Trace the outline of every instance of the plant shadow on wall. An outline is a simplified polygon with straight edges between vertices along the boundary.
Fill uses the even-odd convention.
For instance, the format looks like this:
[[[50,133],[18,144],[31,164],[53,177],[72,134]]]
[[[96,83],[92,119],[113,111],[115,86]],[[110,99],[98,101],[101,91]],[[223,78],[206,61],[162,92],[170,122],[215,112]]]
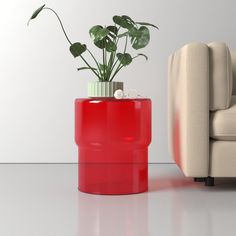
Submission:
[[[148,60],[148,57],[142,53],[138,53],[134,56],[128,53],[127,52],[127,47],[129,42],[133,49],[137,50],[141,49],[145,47],[149,44],[150,38],[150,34],[149,27],[152,27],[158,29],[158,27],[152,24],[144,22],[136,22],[129,17],[125,15],[119,16],[114,16],[113,19],[114,25],[105,26],[97,25],[93,26],[89,31],[90,36],[94,43],[96,47],[102,50],[102,57],[101,62],[96,58],[92,52],[88,49],[86,45],[80,42],[72,43],[67,34],[60,18],[56,11],[50,8],[43,5],[34,12],[29,21],[36,18],[42,10],[46,10],[51,11],[57,18],[61,26],[63,32],[67,40],[70,45],[70,52],[75,58],[78,57],[82,60],[85,66],[79,67],[78,70],[90,70],[97,77],[100,82],[111,82],[115,77],[120,70],[125,67],[129,65],[137,58],[141,56]],[[85,52],[90,56],[93,61],[93,66],[85,57]],[[121,45],[121,40],[122,38],[125,42],[123,50],[118,47]]]

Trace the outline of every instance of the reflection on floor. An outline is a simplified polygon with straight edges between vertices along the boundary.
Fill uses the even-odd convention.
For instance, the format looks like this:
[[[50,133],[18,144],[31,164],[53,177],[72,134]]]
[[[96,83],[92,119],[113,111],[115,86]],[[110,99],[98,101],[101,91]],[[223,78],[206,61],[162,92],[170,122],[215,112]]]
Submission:
[[[236,179],[216,179],[216,186],[212,188],[206,187],[201,183],[194,183],[192,179],[184,177],[175,164],[149,164],[149,192],[137,195],[117,196],[103,196],[81,193],[77,191],[77,166],[73,164],[1,164],[0,169],[0,235],[5,236],[109,236],[147,236],[151,235],[170,236],[211,236],[234,235],[236,212]]]

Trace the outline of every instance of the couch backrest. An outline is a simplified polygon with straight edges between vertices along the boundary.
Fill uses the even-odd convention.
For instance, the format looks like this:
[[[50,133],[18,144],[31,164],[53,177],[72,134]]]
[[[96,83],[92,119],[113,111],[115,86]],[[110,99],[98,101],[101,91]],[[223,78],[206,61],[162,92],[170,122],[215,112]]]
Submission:
[[[210,105],[209,109],[212,111],[218,110],[225,109],[229,108],[232,95],[232,89],[233,77],[232,70],[231,55],[229,49],[225,43],[219,42],[213,42],[208,44],[209,52],[209,76],[210,98]]]
[[[231,52],[232,65],[233,77],[233,90],[232,88],[233,92],[232,90],[233,95],[236,95],[236,52]]]

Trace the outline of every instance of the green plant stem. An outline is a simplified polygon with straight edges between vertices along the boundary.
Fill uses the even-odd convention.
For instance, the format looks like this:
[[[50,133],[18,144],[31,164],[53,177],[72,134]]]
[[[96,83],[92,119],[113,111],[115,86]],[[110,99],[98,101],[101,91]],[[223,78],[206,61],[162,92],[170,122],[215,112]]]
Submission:
[[[81,58],[84,62],[93,72],[99,79],[100,81],[100,77],[95,71],[89,64],[81,54],[80,56]]]
[[[102,77],[103,81],[105,81],[106,77],[106,73],[105,64],[105,49],[102,50],[103,58],[103,79]]]
[[[113,65],[111,69],[112,72],[118,62],[120,60],[117,59]]]
[[[126,53],[128,40],[128,36],[127,34],[126,38],[124,51],[124,55]]]
[[[108,69],[107,56],[107,50],[105,49],[104,48],[105,52],[105,66],[106,64],[105,68],[106,72],[105,81],[107,81],[107,78],[109,73]]]
[[[117,50],[115,51],[110,54],[109,63],[109,67],[108,68],[109,72],[107,78],[108,82],[109,80],[111,75],[114,68],[118,61],[118,59],[115,61],[115,59],[116,54]],[[116,45],[117,47],[117,42]],[[115,62],[114,64],[114,60]]]
[[[124,66],[121,66],[121,60],[120,63],[118,65],[116,70],[110,80],[111,82],[113,80],[116,75]],[[123,53],[124,55],[126,53],[128,40],[128,34],[126,37],[125,45]]]
[[[115,52],[114,51],[113,60],[113,64],[115,59],[115,58],[117,50],[117,48]],[[116,41],[115,44],[116,42],[116,48],[120,39],[118,37]],[[119,59],[117,59],[114,65],[116,65],[116,64],[118,60]],[[114,68],[114,66],[113,66],[111,70],[115,69]],[[119,29],[120,29],[120,28],[119,27]]]
[[[63,32],[66,38],[70,45],[72,45],[72,43],[67,34],[64,27],[62,22],[58,14],[57,13],[57,12],[50,8],[46,7],[43,9],[48,10],[49,10],[53,12],[56,16],[59,22]],[[100,77],[90,65],[83,57],[84,56],[80,55],[81,58],[85,63],[93,72],[100,80]]]
[[[105,49],[104,48],[105,52],[105,63],[107,66],[107,50]]]
[[[114,63],[117,50],[117,46],[119,41],[119,37],[117,37],[117,35],[118,35],[121,28],[120,26],[117,31],[117,33],[116,37],[113,40],[114,44],[115,42],[116,47],[116,51],[112,52],[110,55],[109,62],[108,73],[107,77],[107,81],[110,81],[110,77],[114,68],[118,61],[118,58],[115,63]],[[116,23],[114,26],[116,27]]]
[[[118,59],[116,59],[116,62],[115,59],[115,58],[117,50],[113,53],[112,64],[111,70],[112,72],[114,68],[118,61]],[[115,63],[113,62],[115,61]]]
[[[114,62],[116,54],[118,47],[117,48],[118,44],[118,43],[120,39],[121,38],[117,37],[114,39],[114,41],[116,45],[116,51],[114,53],[113,58],[113,62]],[[117,36],[119,32],[121,28],[121,27],[119,27],[117,32]],[[114,67],[113,66],[113,68],[114,68]]]
[[[114,58],[115,52],[111,52],[108,64],[107,71],[108,69],[107,77],[107,81],[111,80],[110,79],[111,74],[113,69]]]
[[[72,45],[72,43],[69,38],[66,32],[62,22],[59,16],[56,12],[56,11],[53,10],[53,9],[46,7],[44,9],[52,11],[56,16],[59,21],[61,27],[66,38],[70,45]]]
[[[95,57],[89,49],[87,47],[87,50],[91,56],[94,60],[96,64],[99,71],[101,77],[101,72],[98,61],[97,61]]]
[[[111,77],[110,82],[113,80],[116,75],[124,66],[123,65],[119,67],[118,67],[113,76]]]

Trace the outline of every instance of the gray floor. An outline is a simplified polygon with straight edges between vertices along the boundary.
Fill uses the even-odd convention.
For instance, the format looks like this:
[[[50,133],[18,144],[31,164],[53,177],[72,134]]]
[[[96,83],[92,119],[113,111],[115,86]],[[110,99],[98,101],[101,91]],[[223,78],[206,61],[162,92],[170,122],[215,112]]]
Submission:
[[[200,183],[193,183],[192,179],[185,178],[174,164],[149,164],[149,192],[137,195],[117,196],[103,196],[81,193],[77,191],[77,165],[73,164],[0,164],[0,236],[7,236],[112,236],[144,236],[153,235],[168,236],[210,236],[235,235],[236,221],[236,179],[217,179],[215,188],[206,188]]]

